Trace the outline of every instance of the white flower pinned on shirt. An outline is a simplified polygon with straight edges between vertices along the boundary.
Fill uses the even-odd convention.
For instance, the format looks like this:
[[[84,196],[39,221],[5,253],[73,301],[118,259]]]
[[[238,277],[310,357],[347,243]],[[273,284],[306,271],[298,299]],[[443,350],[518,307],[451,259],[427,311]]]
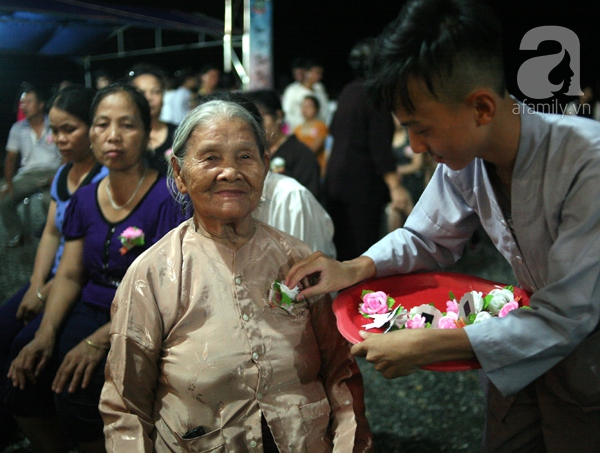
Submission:
[[[299,285],[291,289],[283,283],[276,279],[269,291],[268,299],[271,306],[281,308],[290,314],[293,314],[294,307],[297,303],[296,298],[300,291]]]

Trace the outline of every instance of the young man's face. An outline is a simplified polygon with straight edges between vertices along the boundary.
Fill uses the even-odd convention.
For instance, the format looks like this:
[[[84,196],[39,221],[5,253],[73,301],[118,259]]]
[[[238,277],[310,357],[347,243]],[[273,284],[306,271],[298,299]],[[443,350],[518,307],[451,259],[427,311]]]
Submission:
[[[476,157],[480,157],[480,151],[482,147],[484,131],[479,127],[476,117],[476,110],[465,102],[461,104],[445,102],[434,97],[420,79],[410,79],[408,86],[410,96],[415,108],[413,112],[409,113],[398,104],[394,114],[397,118],[408,130],[411,148],[417,153],[429,153],[436,162],[445,164],[453,170],[459,170],[465,168]]]

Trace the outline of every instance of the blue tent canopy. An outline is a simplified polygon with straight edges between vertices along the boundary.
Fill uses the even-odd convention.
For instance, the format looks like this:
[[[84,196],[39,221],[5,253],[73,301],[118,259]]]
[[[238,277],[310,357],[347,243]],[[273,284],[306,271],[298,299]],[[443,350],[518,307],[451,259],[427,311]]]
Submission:
[[[151,30],[171,30],[195,34],[203,39],[209,37],[216,41],[222,41],[224,34],[224,22],[201,14],[193,14],[156,9],[92,3],[76,0],[3,0],[0,4],[0,52],[5,54],[54,55],[82,57],[88,56],[101,44],[110,37],[132,28]],[[115,56],[122,56],[128,50],[121,48],[116,49]],[[156,51],[161,44],[159,39],[151,50]]]

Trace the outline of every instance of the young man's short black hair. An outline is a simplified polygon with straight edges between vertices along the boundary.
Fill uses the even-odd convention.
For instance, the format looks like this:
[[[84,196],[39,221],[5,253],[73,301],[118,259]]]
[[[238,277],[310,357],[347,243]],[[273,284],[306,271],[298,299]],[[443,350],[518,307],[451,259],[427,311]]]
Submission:
[[[505,90],[500,23],[494,12],[481,2],[473,0],[414,0],[405,5],[398,18],[388,25],[379,38],[372,62],[369,85],[370,92],[378,103],[382,103],[392,112],[400,105],[410,113],[414,107],[408,91],[409,78],[421,79],[436,98],[443,97],[458,101],[476,86],[484,86],[494,89],[500,96],[504,96]]]

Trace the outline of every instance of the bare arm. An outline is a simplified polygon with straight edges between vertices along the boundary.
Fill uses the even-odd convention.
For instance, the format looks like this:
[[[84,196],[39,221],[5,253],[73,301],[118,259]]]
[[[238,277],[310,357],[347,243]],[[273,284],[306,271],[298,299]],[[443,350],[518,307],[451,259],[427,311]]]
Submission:
[[[53,286],[47,301],[41,324],[32,341],[22,349],[17,357],[11,364],[8,375],[12,380],[14,385],[24,389],[27,380],[35,384],[38,374],[46,365],[51,356],[58,332],[72,306],[76,303],[83,284],[84,273],[83,260],[83,254],[84,238],[66,242],[63,257],[59,266]]]
[[[58,394],[62,393],[64,387],[69,384],[68,393],[74,393],[81,382],[81,388],[86,388],[89,384],[93,376],[93,372],[106,355],[110,347],[109,329],[112,323],[108,322],[82,341],[67,353],[56,375],[52,385],[52,390]]]
[[[396,172],[388,172],[383,175],[384,181],[388,187],[390,194],[391,203],[393,208],[400,211],[412,210],[413,203],[409,193],[402,185]]]
[[[56,206],[56,202],[52,199],[49,209],[44,230],[37,249],[33,271],[30,280],[30,287],[24,296],[17,312],[16,317],[27,322],[37,315],[44,307],[44,300],[48,297],[52,283],[46,285],[46,281],[51,271],[56,253],[59,247],[61,235],[56,226],[55,220]],[[38,296],[38,292],[42,296],[42,300]]]
[[[384,377],[389,379],[414,373],[421,366],[441,361],[474,359],[475,355],[472,346],[464,329],[406,329],[382,334],[375,334],[361,331],[361,336],[366,340],[353,346],[351,352],[356,356],[365,357],[367,361],[374,363],[375,370],[381,372]]]

